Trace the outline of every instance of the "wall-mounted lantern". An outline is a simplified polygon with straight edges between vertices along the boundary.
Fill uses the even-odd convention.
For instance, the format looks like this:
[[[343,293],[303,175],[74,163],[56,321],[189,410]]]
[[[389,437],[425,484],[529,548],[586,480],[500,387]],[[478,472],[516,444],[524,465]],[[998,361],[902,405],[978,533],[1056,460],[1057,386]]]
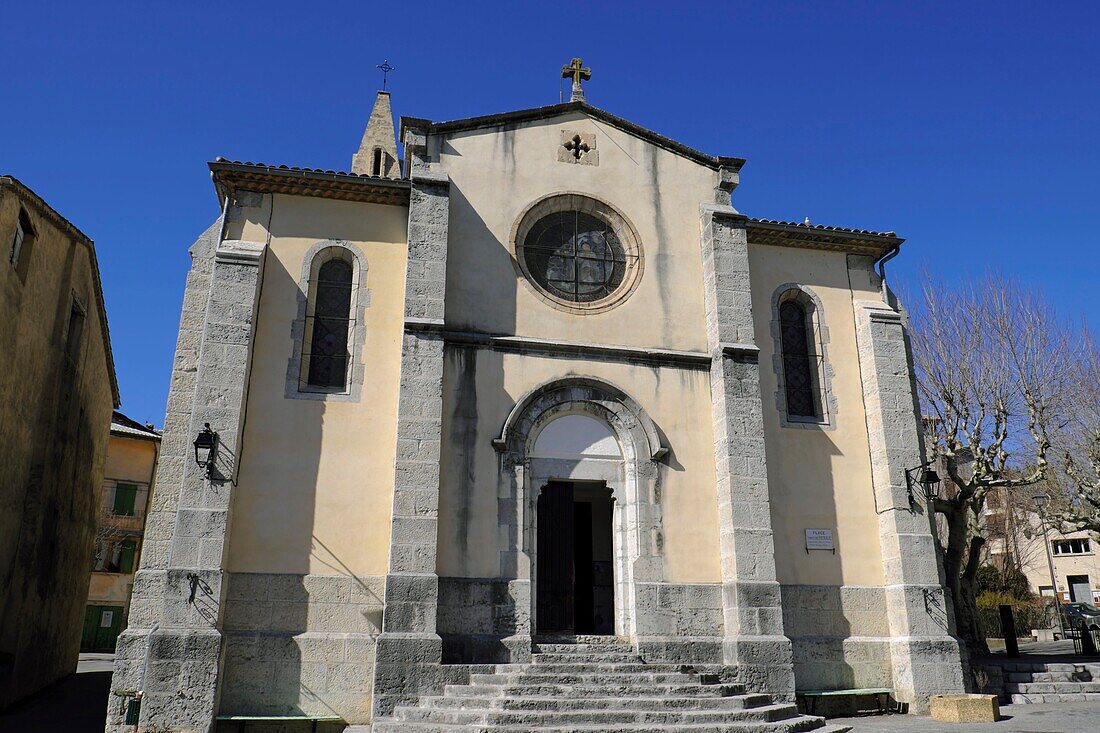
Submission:
[[[205,468],[208,477],[213,469],[212,460],[216,452],[218,437],[218,433],[212,430],[209,423],[205,423],[204,429],[198,433],[194,442],[195,456],[196,464],[201,468]]]
[[[913,486],[914,483],[919,484],[924,490],[925,499],[929,504],[938,497],[941,480],[937,472],[931,467],[934,461],[929,461],[919,466],[905,470],[909,504],[912,509],[916,503]],[[913,476],[919,472],[917,478]]]

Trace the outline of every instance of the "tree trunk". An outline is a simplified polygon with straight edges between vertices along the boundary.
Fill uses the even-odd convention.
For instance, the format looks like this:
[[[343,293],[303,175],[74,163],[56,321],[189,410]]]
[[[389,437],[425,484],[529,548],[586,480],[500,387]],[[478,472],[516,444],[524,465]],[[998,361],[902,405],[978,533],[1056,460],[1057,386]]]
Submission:
[[[951,503],[949,511],[944,511],[948,530],[947,546],[944,553],[944,567],[946,580],[951,591],[956,624],[956,632],[972,654],[988,654],[988,647],[979,625],[976,604],[976,574],[978,562],[978,551],[983,541],[980,537],[970,537],[967,507]]]

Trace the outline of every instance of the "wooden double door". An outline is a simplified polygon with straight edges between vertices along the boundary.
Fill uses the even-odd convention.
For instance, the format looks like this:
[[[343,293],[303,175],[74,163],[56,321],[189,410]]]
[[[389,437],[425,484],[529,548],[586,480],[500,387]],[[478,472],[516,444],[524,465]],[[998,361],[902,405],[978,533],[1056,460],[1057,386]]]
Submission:
[[[612,507],[610,493],[603,485],[589,482],[551,481],[541,491],[537,506],[536,569],[536,619],[538,632],[561,634],[614,634],[613,557],[611,530]]]

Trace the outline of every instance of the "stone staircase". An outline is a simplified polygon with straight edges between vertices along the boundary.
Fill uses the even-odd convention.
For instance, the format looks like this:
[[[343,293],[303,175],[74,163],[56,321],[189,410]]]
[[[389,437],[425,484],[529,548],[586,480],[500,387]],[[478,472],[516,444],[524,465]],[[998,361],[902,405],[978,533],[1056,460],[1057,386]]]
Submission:
[[[1089,701],[1100,702],[1100,662],[1058,662],[1039,663],[1035,662],[1001,663],[1004,696],[1014,704],[1043,703],[1078,701]]]
[[[372,733],[423,733],[511,731],[537,731],[541,733],[649,732],[692,731],[699,733],[794,733],[804,731],[842,733],[850,728],[826,725],[821,717],[800,715],[794,704],[772,702],[768,695],[745,693],[742,685],[718,683],[716,676],[700,675],[674,664],[646,664],[628,644],[608,637],[579,637],[571,643],[538,643],[531,664],[497,664],[490,673],[473,673],[467,685],[447,685],[442,696],[424,697],[417,706],[397,707],[392,718],[376,720]]]

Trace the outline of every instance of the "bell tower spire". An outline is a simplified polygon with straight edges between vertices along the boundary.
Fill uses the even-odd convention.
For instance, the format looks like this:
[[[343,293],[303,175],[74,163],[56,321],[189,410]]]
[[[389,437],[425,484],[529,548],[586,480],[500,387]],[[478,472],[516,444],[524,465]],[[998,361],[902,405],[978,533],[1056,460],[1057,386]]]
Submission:
[[[398,159],[395,133],[389,92],[384,90],[378,92],[358,150],[354,155],[352,161],[352,172],[361,175],[370,175],[391,178],[399,178],[401,174]]]

